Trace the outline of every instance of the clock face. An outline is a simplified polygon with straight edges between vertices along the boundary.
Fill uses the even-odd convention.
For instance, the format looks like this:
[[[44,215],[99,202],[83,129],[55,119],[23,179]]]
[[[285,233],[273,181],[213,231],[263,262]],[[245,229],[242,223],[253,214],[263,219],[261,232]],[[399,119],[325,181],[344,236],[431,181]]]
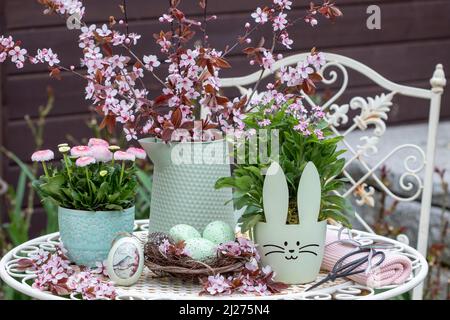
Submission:
[[[125,242],[118,246],[118,247],[114,254],[113,259],[113,268],[114,272],[119,278],[123,279],[127,279],[133,277],[139,269],[140,259],[139,250],[134,243],[129,242]]]

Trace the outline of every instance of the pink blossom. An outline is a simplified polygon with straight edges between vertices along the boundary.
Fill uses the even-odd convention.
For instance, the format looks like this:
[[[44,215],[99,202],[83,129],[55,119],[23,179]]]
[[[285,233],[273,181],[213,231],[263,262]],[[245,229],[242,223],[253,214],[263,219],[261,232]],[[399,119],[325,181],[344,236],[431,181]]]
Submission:
[[[193,84],[193,82],[187,77],[183,77],[185,78],[181,78],[177,83],[176,88],[179,90],[183,90],[188,91],[192,88]]]
[[[167,254],[168,251],[171,245],[169,241],[166,239],[164,239],[160,244],[158,247],[161,253],[166,254]]]
[[[321,118],[322,120],[325,116],[325,114],[323,110],[320,106],[314,106],[312,110],[314,111],[314,117],[315,117],[320,120]]]
[[[269,295],[271,294],[268,289],[266,284],[259,283],[258,285],[253,288],[255,288],[255,292],[259,294],[260,295]]]
[[[10,36],[6,37],[2,36],[0,36],[0,44],[5,47],[7,48],[10,47],[14,46],[14,41],[12,37]]]
[[[89,81],[85,88],[85,92],[86,94],[85,99],[87,100],[93,98],[95,93],[96,93],[96,90],[93,82]]]
[[[324,54],[321,52],[314,55],[310,55],[307,57],[307,61],[317,69],[320,69],[324,64],[325,66],[326,60]]]
[[[233,241],[225,243],[224,243],[218,246],[218,251],[225,255],[231,255],[229,256],[239,257],[241,254],[241,250],[240,246],[237,242]]]
[[[315,129],[314,132],[314,133],[317,137],[319,140],[323,140],[324,138],[323,132],[319,129]]]
[[[77,157],[90,156],[91,156],[91,148],[88,146],[75,146],[71,148],[71,156]]]
[[[88,146],[90,147],[95,146],[102,146],[109,147],[109,143],[106,140],[98,138],[90,138],[88,142]]]
[[[270,119],[264,119],[260,121],[259,120],[258,125],[261,127],[265,127],[270,125],[271,123]]]
[[[90,156],[83,156],[79,158],[78,158],[75,163],[77,167],[85,167],[96,162],[96,159],[94,157]]]
[[[155,55],[147,55],[149,56],[144,55],[143,57],[144,67],[150,71],[153,71],[153,69],[158,67],[160,64],[160,63]]]
[[[91,148],[91,156],[98,162],[108,162],[112,160],[112,153],[108,148],[107,146],[101,145],[93,145]]]
[[[283,46],[284,46],[288,49],[292,49],[293,40],[289,38],[289,37],[287,33],[284,33],[280,35],[281,42]]]
[[[7,57],[7,53],[5,52],[1,52],[0,55],[0,63],[4,62],[5,61]]]
[[[56,53],[53,53],[52,49],[48,49],[46,55],[45,54],[44,59],[48,64],[49,66],[53,66],[59,64],[60,62]]]
[[[122,151],[118,151],[114,153],[114,159],[120,161],[135,161],[136,157],[134,154]]]
[[[101,28],[97,28],[96,31],[100,36],[105,37],[111,34],[111,30],[109,30],[108,26],[105,24],[103,24]]]
[[[133,147],[131,147],[127,149],[126,152],[133,154],[134,154],[137,159],[145,159],[146,157],[146,153],[144,149]]]
[[[258,270],[258,262],[254,259],[251,260],[245,264],[245,267],[248,271],[253,272],[257,270]]]
[[[118,46],[123,44],[125,40],[126,36],[117,32],[113,32],[112,44],[115,46]]]
[[[110,64],[113,69],[117,67],[117,68],[122,69],[126,66],[129,59],[128,57],[120,55],[115,55],[111,57],[108,60]]]
[[[291,9],[292,1],[286,0],[273,0],[273,1],[275,5],[279,5],[282,9],[285,9],[290,10]]]
[[[228,295],[231,291],[230,288],[232,287],[231,286],[225,278],[221,275],[216,275],[214,276],[209,276],[207,280],[206,286],[206,290],[209,294],[214,295],[227,293]]]
[[[309,65],[306,61],[297,66],[297,70],[302,79],[306,79],[308,78],[310,74],[314,73],[314,71]]]
[[[191,88],[187,93],[186,91],[186,96],[188,99],[195,100],[200,96],[200,93],[198,92],[193,88]]]
[[[260,7],[258,7],[255,12],[251,14],[251,17],[255,19],[255,22],[259,24],[263,24],[267,22],[268,21],[268,17],[267,13],[263,11]]]
[[[19,61],[24,62],[25,58],[26,53],[27,55],[27,51],[26,49],[22,49],[18,46],[16,46],[11,50],[9,52],[10,57],[11,55],[11,61],[14,62]]]
[[[31,259],[32,259],[35,264],[39,266],[40,265],[47,261],[50,255],[48,251],[46,251],[41,248],[36,252],[32,253],[29,257]]]
[[[129,33],[128,36],[128,40],[129,38],[132,42],[134,46],[135,45],[137,44],[137,39],[138,41],[141,37],[142,36],[135,33]]]
[[[49,161],[54,159],[54,152],[48,149],[44,150],[40,150],[33,153],[31,157],[31,160],[35,162],[44,162]]]
[[[133,71],[136,76],[136,77],[141,78],[145,77],[144,76],[144,73],[142,68],[139,68],[135,66],[133,66]]]
[[[186,67],[196,64],[195,59],[198,55],[198,53],[196,50],[192,51],[193,50],[189,49],[185,52],[187,53],[182,54],[181,57],[180,66],[185,67]]]
[[[310,25],[314,27],[314,26],[318,24],[317,18],[316,20],[314,17],[308,16],[310,17],[306,17],[305,20],[305,22],[310,24]]]
[[[294,130],[295,130],[299,131],[304,132],[307,130],[309,123],[307,122],[308,121],[300,120],[298,124],[295,127],[294,125]]]
[[[161,50],[161,52],[166,53],[167,53],[172,44],[171,42],[164,37],[161,37],[156,41],[159,46],[160,44]]]
[[[273,65],[275,62],[275,60],[271,52],[267,50],[265,51],[264,52],[264,56],[262,59],[262,63],[263,67],[267,70],[271,70],[273,69]]]
[[[270,265],[266,265],[268,266],[265,266],[261,269],[264,274],[267,275],[271,274],[273,271]]]
[[[153,119],[151,119],[147,121],[142,130],[144,134],[147,134],[153,126],[154,122]]]
[[[285,29],[288,22],[288,21],[286,20],[287,14],[281,12],[274,18],[273,23],[273,27],[274,31],[282,30]]]
[[[170,23],[174,20],[172,16],[167,14],[163,14],[160,18],[159,16],[159,21],[161,22],[165,22]]]
[[[95,269],[92,270],[91,273],[100,275],[106,277],[108,277],[108,275],[105,261],[103,262],[96,262],[96,266]]]
[[[83,17],[85,9],[81,1],[73,0],[53,0],[52,2],[55,6],[54,10],[58,13],[64,15],[72,15],[76,13],[77,13],[80,18]],[[45,12],[49,9],[45,9],[43,13],[47,13],[49,12]]]
[[[126,135],[126,140],[129,141],[133,139],[137,139],[137,137],[135,129],[131,128],[125,128],[123,129]]]

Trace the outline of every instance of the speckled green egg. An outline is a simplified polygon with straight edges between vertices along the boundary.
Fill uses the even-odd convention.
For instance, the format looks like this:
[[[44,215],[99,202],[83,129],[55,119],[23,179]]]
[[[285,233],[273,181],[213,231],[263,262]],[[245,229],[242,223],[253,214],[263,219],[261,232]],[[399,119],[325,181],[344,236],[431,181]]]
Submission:
[[[216,256],[217,247],[214,243],[209,240],[202,238],[192,238],[185,241],[185,248],[192,259],[203,262]]]
[[[205,228],[203,232],[203,238],[207,239],[216,244],[216,245],[227,242],[235,240],[235,235],[234,231],[230,226],[230,225],[222,221],[215,221],[208,224]]]
[[[197,238],[201,238],[201,234],[193,227],[189,225],[183,224],[179,224],[174,226],[169,230],[169,234],[174,241],[176,242],[183,241],[181,240],[186,241],[189,239]]]

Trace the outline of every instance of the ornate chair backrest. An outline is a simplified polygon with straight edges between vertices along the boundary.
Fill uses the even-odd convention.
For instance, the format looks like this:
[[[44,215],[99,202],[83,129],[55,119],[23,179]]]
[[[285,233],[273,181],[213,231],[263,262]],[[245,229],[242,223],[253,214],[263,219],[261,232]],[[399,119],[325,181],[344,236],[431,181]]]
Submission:
[[[446,81],[442,65],[438,64],[430,81],[431,85],[430,90],[401,85],[388,80],[372,69],[359,62],[344,56],[330,53],[325,53],[327,63],[321,68],[320,72],[323,76],[322,85],[329,86],[341,83],[335,94],[322,105],[326,113],[326,117],[334,133],[344,137],[343,142],[344,146],[350,155],[347,159],[343,174],[350,182],[349,187],[342,195],[346,197],[353,195],[360,199],[356,200],[357,205],[373,204],[373,197],[374,189],[365,183],[369,179],[380,189],[400,202],[420,201],[421,205],[418,232],[417,250],[426,257],[432,195],[435,147],[440,108],[441,98]],[[402,144],[389,151],[378,163],[370,165],[366,159],[378,151],[377,144],[386,130],[386,121],[392,105],[391,99],[396,95],[402,95],[420,99],[429,100],[429,112],[427,142],[426,151],[417,145],[408,143]],[[335,103],[344,93],[349,85],[348,69],[361,74],[369,79],[386,91],[376,96],[365,99],[361,97],[353,97],[348,103],[339,105]],[[403,191],[408,192],[407,196],[397,194],[379,178],[377,170],[392,156],[400,150],[414,152],[414,155],[407,155],[404,161],[405,172],[400,176],[399,186]],[[261,76],[261,71],[246,76],[222,79],[222,87],[235,87],[243,94],[251,95],[253,86]],[[301,53],[281,59],[275,63],[273,72],[263,72],[262,79],[274,74],[282,67],[295,64],[306,59],[309,53]],[[358,161],[364,172],[361,177],[353,177],[349,170],[349,165]],[[349,134],[357,130],[365,131],[368,135],[362,137],[358,145],[348,139]],[[356,211],[355,216],[369,232],[374,232]],[[422,297],[422,285],[414,290],[413,298],[418,299]],[[311,106],[315,105],[314,98],[305,95],[306,102]],[[351,119],[352,115],[351,109],[360,112]],[[403,236],[398,239],[408,243],[407,236]],[[373,126],[374,130],[366,130]],[[409,179],[415,180],[415,185]]]

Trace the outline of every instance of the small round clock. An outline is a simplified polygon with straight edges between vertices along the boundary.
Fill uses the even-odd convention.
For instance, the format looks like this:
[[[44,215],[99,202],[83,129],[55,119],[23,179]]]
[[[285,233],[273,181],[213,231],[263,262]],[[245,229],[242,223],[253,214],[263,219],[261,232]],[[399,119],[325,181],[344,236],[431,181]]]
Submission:
[[[120,238],[113,243],[107,258],[106,267],[110,279],[118,285],[129,286],[137,282],[142,273],[144,264],[144,255],[142,246],[138,239],[130,236]]]

